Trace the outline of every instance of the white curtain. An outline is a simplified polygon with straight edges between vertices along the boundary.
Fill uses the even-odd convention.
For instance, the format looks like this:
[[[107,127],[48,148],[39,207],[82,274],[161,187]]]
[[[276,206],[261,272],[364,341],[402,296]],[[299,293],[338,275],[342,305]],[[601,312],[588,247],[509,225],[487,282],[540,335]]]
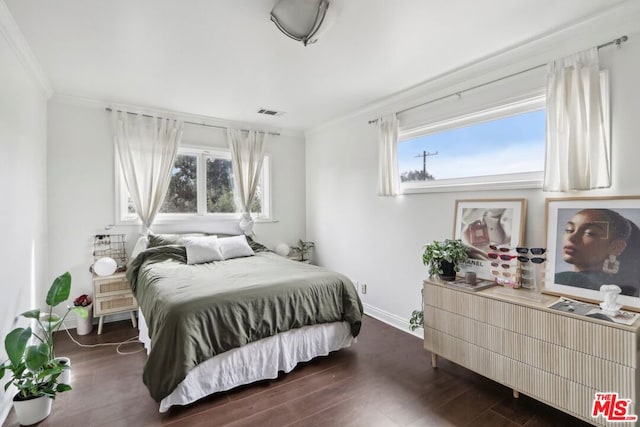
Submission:
[[[611,187],[611,171],[609,131],[603,109],[599,61],[597,47],[592,49],[549,63],[547,79],[547,131],[545,169],[543,191],[554,191],[588,190],[598,188]]]
[[[397,156],[398,130],[398,120],[395,113],[378,119],[378,143],[379,151],[378,184],[378,195],[383,196],[395,196],[399,194],[399,178]]]
[[[244,132],[236,129],[227,129],[228,141],[231,153],[234,178],[234,194],[242,212],[241,220],[239,226],[245,235],[252,236],[254,223],[251,216],[250,211],[260,180],[264,156],[264,147],[265,133],[253,131]]]
[[[112,114],[114,129],[116,150],[127,187],[137,213],[147,231],[152,224],[164,200],[170,181],[178,148],[182,135],[182,122],[177,120],[146,116],[115,111]]]

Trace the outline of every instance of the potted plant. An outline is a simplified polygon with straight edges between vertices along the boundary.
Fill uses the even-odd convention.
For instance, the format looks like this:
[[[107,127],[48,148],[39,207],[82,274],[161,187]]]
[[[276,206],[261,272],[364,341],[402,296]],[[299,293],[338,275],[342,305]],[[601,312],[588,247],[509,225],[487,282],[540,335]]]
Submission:
[[[410,331],[414,331],[419,328],[423,328],[424,326],[424,311],[422,310],[414,310],[409,321],[410,325]]]
[[[12,373],[10,380],[5,386],[5,391],[12,385],[16,387],[18,391],[13,400],[19,422],[23,425],[29,425],[39,422],[50,414],[52,401],[58,393],[71,390],[70,385],[60,382],[60,377],[68,366],[62,361],[55,358],[54,349],[53,333],[59,329],[67,315],[73,308],[69,306],[63,318],[53,313],[53,308],[69,298],[71,277],[68,271],[54,280],[47,294],[46,301],[49,310],[43,312],[39,309],[30,310],[21,314],[25,318],[34,320],[37,324],[39,330],[34,330],[30,327],[13,329],[5,338],[5,349],[9,359],[0,365],[0,379],[8,372]],[[82,316],[82,312],[87,313],[83,307],[76,307],[75,311]]]
[[[424,252],[422,257],[424,265],[429,267],[429,273],[432,277],[438,275],[440,279],[450,281],[455,280],[456,272],[459,271],[459,263],[466,260],[468,257],[467,249],[460,239],[446,239],[443,241],[434,241],[424,247]]]
[[[315,246],[314,242],[306,241],[299,239],[298,242],[298,246],[292,246],[291,249],[295,255],[297,253],[298,260],[302,262],[306,261],[310,258],[308,256],[311,252],[311,251]]]
[[[83,314],[79,315],[76,322],[76,331],[78,335],[85,335],[89,334],[92,330],[93,326],[93,321],[92,298],[88,294],[84,294],[74,299],[74,307],[83,307],[87,312],[86,316]]]

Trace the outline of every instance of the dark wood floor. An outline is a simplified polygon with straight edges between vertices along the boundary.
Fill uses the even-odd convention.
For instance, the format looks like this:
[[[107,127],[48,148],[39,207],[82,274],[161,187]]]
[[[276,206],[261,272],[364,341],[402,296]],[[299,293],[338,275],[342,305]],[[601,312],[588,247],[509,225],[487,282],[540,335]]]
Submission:
[[[223,426],[390,426],[528,426],[583,426],[582,422],[525,396],[513,400],[511,390],[440,358],[438,370],[430,367],[430,354],[423,350],[422,341],[366,316],[358,343],[352,347],[298,366],[294,371],[275,380],[262,382],[211,396],[189,406],[174,408],[165,414],[159,414],[157,405],[150,397],[141,380],[141,375],[146,356],[144,352],[128,355],[118,355],[113,347],[81,348],[72,343],[65,334],[57,336],[56,355],[71,357],[73,391],[60,394],[54,403],[53,412],[40,426]],[[106,323],[102,336],[94,334],[77,338],[83,343],[120,342],[136,334],[129,322]],[[13,409],[4,425],[17,426]],[[130,351],[140,348],[141,344],[129,344],[122,349]]]

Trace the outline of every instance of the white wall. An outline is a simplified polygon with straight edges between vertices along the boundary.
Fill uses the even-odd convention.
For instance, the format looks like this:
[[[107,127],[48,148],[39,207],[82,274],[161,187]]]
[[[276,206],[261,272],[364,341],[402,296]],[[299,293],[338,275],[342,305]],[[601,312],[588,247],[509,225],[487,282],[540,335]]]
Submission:
[[[109,230],[104,228],[114,223],[114,164],[113,137],[109,113],[105,111],[103,104],[55,96],[49,102],[48,128],[49,270],[53,276],[68,271],[72,274],[72,295],[92,293],[90,272],[93,235],[103,233],[127,233],[130,248],[140,232],[138,226],[117,226]],[[272,212],[275,222],[256,223],[256,240],[273,249],[278,243],[285,242],[292,244],[305,235],[305,148],[302,134],[283,134],[269,140],[265,151],[270,154],[272,187]],[[186,144],[227,147],[222,129],[185,124],[182,142]],[[196,231],[221,232],[221,226],[225,231],[230,224],[208,220],[184,224],[163,224],[152,227],[155,232]],[[67,325],[72,328],[75,320],[71,318]],[[108,321],[119,317],[111,317]]]
[[[2,273],[0,307],[0,362],[5,361],[4,338],[14,326],[14,320],[19,313],[44,305],[43,286],[48,280],[47,272],[46,163],[46,95],[32,77],[14,48],[13,42],[5,31],[2,13],[0,13],[0,222],[3,227],[3,241],[0,247],[0,269]],[[11,395],[1,392],[0,397],[0,422],[2,422],[11,407]],[[0,383],[0,390],[4,390],[5,377]]]
[[[525,243],[531,247],[545,244],[544,197],[561,197],[567,194],[545,193],[539,190],[432,193],[394,197],[376,197],[377,175],[377,128],[367,123],[370,119],[497,78],[612,39],[627,33],[629,40],[621,49],[607,48],[600,51],[603,68],[610,68],[614,183],[611,189],[583,193],[579,195],[640,195],[638,164],[640,146],[637,142],[640,134],[640,83],[640,13],[631,14],[615,12],[604,17],[598,22],[589,22],[460,70],[390,99],[364,111],[307,132],[307,238],[316,242],[316,261],[368,285],[368,293],[362,296],[366,312],[405,330],[412,310],[420,307],[420,289],[427,272],[421,261],[422,246],[432,241],[452,237],[455,199],[526,198],[528,203]]]

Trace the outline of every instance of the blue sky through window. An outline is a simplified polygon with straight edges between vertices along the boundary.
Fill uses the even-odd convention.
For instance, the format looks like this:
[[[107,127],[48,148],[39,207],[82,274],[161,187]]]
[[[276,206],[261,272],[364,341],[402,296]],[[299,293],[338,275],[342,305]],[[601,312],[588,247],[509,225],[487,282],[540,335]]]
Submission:
[[[439,154],[427,157],[426,164],[427,173],[433,175],[436,180],[443,179],[538,171],[542,171],[544,166],[545,134],[545,110],[538,110],[499,119],[452,129],[403,141],[398,144],[398,158],[400,175],[404,172],[423,169],[422,151]]]

